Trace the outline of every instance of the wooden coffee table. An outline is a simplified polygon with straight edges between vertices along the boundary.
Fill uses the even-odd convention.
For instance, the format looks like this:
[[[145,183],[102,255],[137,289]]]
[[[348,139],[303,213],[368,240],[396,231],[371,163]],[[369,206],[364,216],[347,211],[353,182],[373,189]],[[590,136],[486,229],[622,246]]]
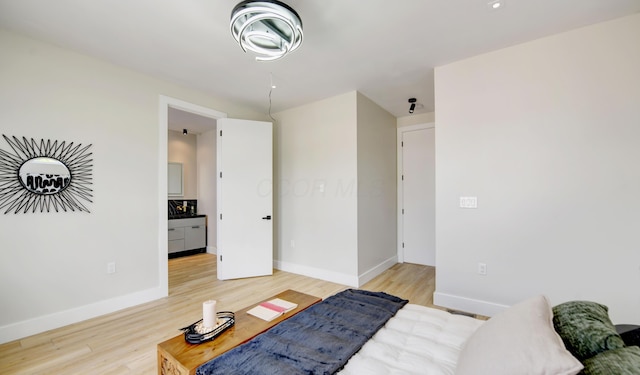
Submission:
[[[211,341],[201,344],[190,344],[186,342],[182,334],[158,344],[157,348],[158,366],[158,375],[194,375],[197,367],[233,348],[243,343],[314,304],[320,302],[320,298],[291,290],[287,290],[263,301],[267,301],[277,297],[298,304],[297,308],[273,320],[268,322],[248,314],[247,311],[262,301],[247,307],[235,313],[235,325]]]

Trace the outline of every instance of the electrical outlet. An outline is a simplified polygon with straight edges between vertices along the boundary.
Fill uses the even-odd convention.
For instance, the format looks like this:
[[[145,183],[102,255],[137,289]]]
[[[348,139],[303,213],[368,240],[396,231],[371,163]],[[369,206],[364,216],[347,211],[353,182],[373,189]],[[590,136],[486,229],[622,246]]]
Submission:
[[[114,262],[110,262],[108,263],[107,264],[107,274],[112,274],[116,273],[116,263]]]
[[[486,275],[487,273],[487,265],[484,263],[478,263],[478,274],[482,275]]]

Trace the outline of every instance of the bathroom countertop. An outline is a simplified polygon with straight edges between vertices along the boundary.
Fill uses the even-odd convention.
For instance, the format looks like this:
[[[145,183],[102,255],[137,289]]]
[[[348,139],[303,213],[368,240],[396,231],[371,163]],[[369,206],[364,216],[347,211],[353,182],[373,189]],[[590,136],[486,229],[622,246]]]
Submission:
[[[170,220],[185,219],[195,218],[206,217],[206,215],[202,214],[178,214],[176,215],[169,215],[168,219]]]

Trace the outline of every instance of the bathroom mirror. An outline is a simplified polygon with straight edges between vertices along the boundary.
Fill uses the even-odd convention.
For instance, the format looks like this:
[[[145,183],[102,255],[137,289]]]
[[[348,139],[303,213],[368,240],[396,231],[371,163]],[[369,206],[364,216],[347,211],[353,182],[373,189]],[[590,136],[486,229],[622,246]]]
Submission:
[[[168,162],[168,196],[184,196],[183,189],[184,188],[183,181],[183,167],[182,163]]]

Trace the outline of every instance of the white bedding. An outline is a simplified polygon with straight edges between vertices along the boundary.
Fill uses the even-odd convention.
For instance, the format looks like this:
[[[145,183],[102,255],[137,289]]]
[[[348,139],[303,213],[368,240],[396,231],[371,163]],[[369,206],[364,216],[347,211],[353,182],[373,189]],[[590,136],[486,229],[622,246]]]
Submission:
[[[454,374],[459,354],[465,341],[484,321],[465,316],[452,314],[445,311],[412,304],[407,304],[396,315],[365,344],[357,354],[353,356],[339,374],[344,375],[409,374],[432,375],[450,375]]]

